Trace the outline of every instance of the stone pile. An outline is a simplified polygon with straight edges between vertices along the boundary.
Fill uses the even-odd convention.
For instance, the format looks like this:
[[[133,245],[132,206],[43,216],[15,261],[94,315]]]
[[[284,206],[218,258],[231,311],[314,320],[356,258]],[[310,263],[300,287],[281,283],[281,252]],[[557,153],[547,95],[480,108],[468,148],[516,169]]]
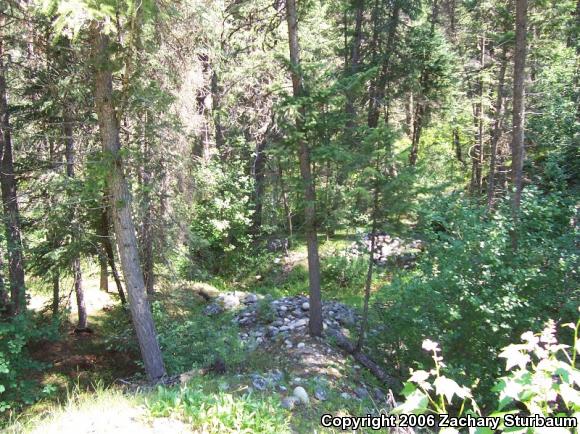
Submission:
[[[391,259],[402,263],[403,267],[407,268],[414,260],[417,252],[423,248],[423,242],[420,240],[414,240],[407,242],[398,237],[392,237],[385,233],[378,233],[375,237],[374,255],[373,255],[375,263],[379,265],[385,265]],[[347,251],[347,256],[352,257],[358,257],[368,255],[370,251],[372,243],[372,234],[366,234],[359,240],[351,244]]]
[[[260,303],[254,302],[246,303],[246,307],[237,314],[234,319],[243,329],[240,335],[241,340],[245,342],[253,341],[258,345],[270,340],[282,340],[289,349],[295,345],[290,338],[293,335],[307,334],[310,307],[307,296],[294,296],[275,300],[265,300]],[[350,308],[341,303],[334,301],[323,302],[323,329],[331,328],[340,330],[345,326],[355,325],[360,317]],[[305,343],[298,343],[297,348],[303,347]]]

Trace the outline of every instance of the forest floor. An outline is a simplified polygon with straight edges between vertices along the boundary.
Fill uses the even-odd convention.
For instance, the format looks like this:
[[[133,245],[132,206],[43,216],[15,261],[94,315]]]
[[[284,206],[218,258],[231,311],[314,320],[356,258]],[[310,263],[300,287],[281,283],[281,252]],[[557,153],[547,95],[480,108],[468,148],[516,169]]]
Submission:
[[[259,345],[240,346],[240,335],[255,335],[258,329],[236,323],[234,316],[239,310],[209,317],[203,313],[209,302],[196,295],[187,284],[167,285],[157,296],[153,306],[164,311],[158,330],[167,361],[169,373],[180,379],[175,386],[147,387],[142,375],[126,312],[120,308],[116,295],[99,291],[96,276],[92,275],[84,281],[91,333],[74,334],[74,305],[70,314],[71,321],[57,341],[45,340],[29,349],[33,357],[47,366],[37,375],[43,384],[57,387],[53,397],[31,407],[8,427],[6,432],[63,433],[138,433],[238,432],[245,429],[251,432],[335,432],[320,430],[320,418],[324,413],[360,415],[380,412],[391,404],[388,393],[372,375],[334,345],[331,339],[313,339],[308,336],[305,327],[298,327],[283,339],[270,339]],[[269,276],[251,277],[252,287],[242,284],[246,292],[251,290],[259,297],[270,292],[270,284],[283,288],[267,301],[282,302],[307,291],[306,255],[303,246],[298,246],[286,257],[281,257],[277,270]],[[179,377],[191,363],[201,368],[210,366],[218,353],[228,355],[227,365],[223,372],[207,369],[200,375],[198,370]],[[323,254],[330,254],[347,244],[343,240],[321,246]],[[35,295],[30,302],[35,309],[42,310],[48,301],[47,296]],[[308,404],[295,399],[295,388],[305,389]],[[261,322],[261,330],[271,323]],[[299,316],[290,318],[295,322],[301,320]],[[350,294],[343,294],[343,299],[348,300]],[[268,321],[274,320],[267,311]]]

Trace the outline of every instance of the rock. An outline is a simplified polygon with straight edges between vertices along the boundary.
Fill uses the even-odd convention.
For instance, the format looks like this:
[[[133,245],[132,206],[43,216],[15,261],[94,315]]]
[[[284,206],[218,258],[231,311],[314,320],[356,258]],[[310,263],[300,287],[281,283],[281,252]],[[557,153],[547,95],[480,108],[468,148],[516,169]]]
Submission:
[[[296,398],[298,398],[300,402],[306,405],[310,403],[309,398],[307,393],[303,387],[299,386],[294,389],[293,394]]]
[[[307,318],[303,318],[294,322],[294,328],[296,328],[304,326],[308,324],[308,320]]]
[[[302,310],[307,311],[310,309],[310,306],[308,302],[303,302],[301,306]]]
[[[258,375],[255,375],[252,379],[252,384],[254,388],[261,391],[266,389],[268,384],[266,379]]]
[[[323,389],[319,387],[315,390],[314,395],[315,398],[320,401],[325,401],[328,399],[327,392]]]
[[[363,399],[367,398],[369,395],[368,391],[364,388],[362,387],[358,387],[354,391],[358,398]]]
[[[303,348],[305,347],[305,343],[301,342],[299,343],[298,343],[296,347],[299,349]]]
[[[294,396],[290,396],[285,398],[284,398],[281,403],[282,407],[289,410],[293,410],[296,405],[300,402],[299,398],[298,398]]]
[[[255,303],[258,301],[258,298],[256,294],[250,293],[249,295],[248,293],[244,299],[244,303],[246,304],[250,304]]]
[[[278,382],[282,381],[282,380],[284,376],[282,372],[280,370],[276,369],[270,373],[270,377],[275,381]]]
[[[351,395],[345,392],[344,392],[340,394],[341,398],[347,400],[351,399],[352,397]]]
[[[283,312],[286,312],[288,309],[288,307],[284,305],[283,305],[278,308],[278,309]]]
[[[226,310],[231,310],[235,309],[240,306],[240,301],[239,297],[233,294],[229,293],[225,294],[223,294],[218,297],[218,303]]]
[[[224,311],[223,307],[217,304],[213,304],[208,305],[204,310],[204,314],[209,316],[214,315],[220,314]]]

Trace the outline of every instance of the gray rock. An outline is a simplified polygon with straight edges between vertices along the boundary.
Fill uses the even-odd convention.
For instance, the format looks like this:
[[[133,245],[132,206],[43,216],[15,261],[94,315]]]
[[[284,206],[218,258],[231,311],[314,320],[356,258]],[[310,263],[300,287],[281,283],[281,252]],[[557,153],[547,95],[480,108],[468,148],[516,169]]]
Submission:
[[[254,388],[261,391],[266,389],[268,385],[268,384],[267,380],[263,377],[258,375],[255,375],[252,379],[252,384]]]
[[[323,389],[319,387],[315,390],[314,395],[315,398],[320,401],[326,401],[328,398],[327,392]]]
[[[300,400],[300,402],[306,405],[309,404],[309,397],[307,393],[303,387],[299,386],[298,386],[293,390],[293,395]]]
[[[368,391],[364,388],[363,387],[359,387],[355,389],[355,394],[356,394],[358,398],[363,399],[367,398],[369,395]]]
[[[305,343],[301,342],[299,343],[298,343],[296,347],[299,349],[303,348],[305,347]]]
[[[349,400],[353,397],[348,393],[344,392],[343,391],[340,395],[342,399]]]
[[[303,302],[301,306],[302,310],[307,311],[310,309],[310,306],[308,302]]]
[[[204,314],[209,316],[214,315],[220,314],[224,311],[223,307],[217,304],[211,303],[213,304],[208,305],[204,310]]]
[[[303,318],[294,322],[294,328],[303,327],[301,326],[305,326],[308,324],[308,320],[307,318]]]
[[[258,300],[258,298],[256,294],[250,293],[249,295],[248,293],[244,299],[244,303],[249,304],[256,303]]]
[[[284,398],[281,403],[282,407],[289,410],[293,410],[294,408],[300,401],[297,397],[293,396],[289,396],[289,397]]]
[[[221,294],[218,298],[218,303],[226,310],[231,310],[235,309],[240,306],[240,301],[239,297],[235,295],[230,293],[225,293],[227,294]]]

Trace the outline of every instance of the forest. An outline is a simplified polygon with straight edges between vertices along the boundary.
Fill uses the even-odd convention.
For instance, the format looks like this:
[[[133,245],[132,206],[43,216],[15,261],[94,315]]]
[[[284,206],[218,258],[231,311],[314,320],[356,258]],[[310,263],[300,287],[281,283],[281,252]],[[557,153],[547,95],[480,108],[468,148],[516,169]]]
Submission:
[[[0,0],[0,431],[8,433],[330,433],[337,432],[446,433],[577,433],[580,425],[580,180],[580,0]]]

